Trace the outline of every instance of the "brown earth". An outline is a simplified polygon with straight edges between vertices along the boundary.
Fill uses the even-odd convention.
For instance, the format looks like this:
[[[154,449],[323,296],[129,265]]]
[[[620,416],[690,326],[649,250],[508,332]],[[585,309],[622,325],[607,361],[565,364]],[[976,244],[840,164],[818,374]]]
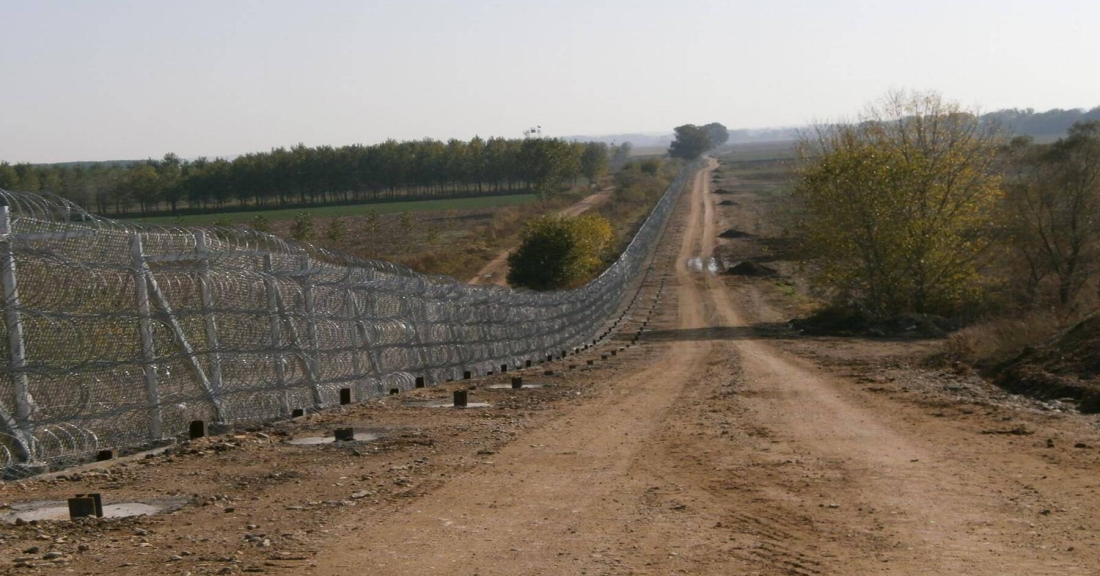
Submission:
[[[1026,349],[1016,358],[997,368],[996,382],[1008,390],[1046,399],[1068,398],[1078,402],[1079,410],[1094,413],[1100,412],[1100,314],[1094,314],[1063,331],[1038,348]]]
[[[473,285],[494,284],[507,287],[507,275],[509,270],[508,259],[512,249],[508,249],[502,252],[482,268],[468,283]],[[610,200],[612,189],[608,188],[588,196],[572,205],[558,212],[562,216],[577,216],[590,210],[598,208]]]
[[[913,574],[1096,574],[1098,564],[1100,436],[1096,417],[1077,414],[1071,408],[1012,397],[970,375],[923,369],[913,363],[935,343],[800,337],[782,326],[799,305],[776,279],[749,279],[713,274],[688,262],[710,260],[719,246],[716,232],[731,227],[765,233],[754,194],[734,191],[739,207],[716,207],[706,170],[685,195],[629,320],[613,345],[522,373],[525,380],[545,387],[517,391],[496,388],[508,375],[478,379],[472,400],[490,403],[478,409],[425,408],[417,402],[447,399],[454,384],[355,405],[251,431],[183,444],[162,455],[112,462],[0,487],[0,496],[8,505],[98,490],[110,502],[177,496],[188,502],[172,514],[120,520],[52,521],[0,529],[1,571],[94,574],[513,574]],[[327,433],[341,425],[381,434],[380,441],[307,446],[289,445],[285,438]],[[721,252],[758,252],[765,239],[721,241]],[[642,345],[618,352],[645,319],[649,319]]]

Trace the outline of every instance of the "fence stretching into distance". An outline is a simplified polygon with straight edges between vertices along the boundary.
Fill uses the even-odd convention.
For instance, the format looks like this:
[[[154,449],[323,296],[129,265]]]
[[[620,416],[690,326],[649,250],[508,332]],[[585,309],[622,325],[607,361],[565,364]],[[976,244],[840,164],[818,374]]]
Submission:
[[[318,409],[339,403],[339,389],[350,388],[357,401],[412,387],[417,376],[432,384],[462,377],[464,371],[483,374],[505,364],[514,367],[589,342],[616,310],[656,242],[694,165],[682,169],[619,258],[596,279],[579,289],[546,293],[465,284],[448,277],[424,275],[384,261],[364,260],[252,231],[236,229],[193,229],[132,224],[94,216],[58,197],[0,190],[0,275],[3,287],[4,364],[0,370],[0,468],[7,477],[81,461],[98,449],[144,447],[186,433],[190,420],[227,424],[287,418],[294,409]]]

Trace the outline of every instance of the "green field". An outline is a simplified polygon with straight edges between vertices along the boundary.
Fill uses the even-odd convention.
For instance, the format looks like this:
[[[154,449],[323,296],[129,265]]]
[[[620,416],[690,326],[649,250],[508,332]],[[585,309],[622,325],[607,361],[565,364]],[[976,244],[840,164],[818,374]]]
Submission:
[[[501,207],[526,204],[535,200],[535,194],[510,194],[462,198],[393,202],[382,202],[348,205],[262,210],[240,211],[180,216],[166,216],[135,219],[140,222],[158,224],[206,225],[222,219],[232,223],[245,223],[261,213],[270,221],[292,219],[302,212],[310,213],[314,218],[325,218],[362,215],[371,212],[381,214],[401,212],[458,210]]]
[[[728,161],[790,160],[796,158],[795,141],[777,141],[771,142],[726,144],[713,153],[728,157]]]

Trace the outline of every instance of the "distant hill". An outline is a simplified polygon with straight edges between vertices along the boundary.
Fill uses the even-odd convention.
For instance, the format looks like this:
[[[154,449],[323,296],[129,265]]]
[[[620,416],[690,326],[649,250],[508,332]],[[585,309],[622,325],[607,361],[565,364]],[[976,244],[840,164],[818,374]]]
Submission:
[[[82,168],[87,169],[93,166],[112,166],[127,167],[145,160],[109,160],[107,161],[74,161],[53,163],[41,164],[35,164],[38,166],[52,166],[62,168]]]
[[[1053,109],[1043,112],[1036,112],[1032,109],[1005,109],[983,115],[983,120],[997,122],[1013,133],[1019,135],[1027,135],[1035,137],[1056,137],[1064,135],[1070,126],[1076,122],[1083,121],[1100,121],[1100,105],[1090,110],[1080,109]]]

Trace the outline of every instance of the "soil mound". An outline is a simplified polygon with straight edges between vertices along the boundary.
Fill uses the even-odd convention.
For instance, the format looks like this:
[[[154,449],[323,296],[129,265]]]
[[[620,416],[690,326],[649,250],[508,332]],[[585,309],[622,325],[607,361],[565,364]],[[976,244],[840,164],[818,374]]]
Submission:
[[[753,236],[752,234],[741,231],[731,228],[719,234],[719,238],[729,239],[752,238]]]
[[[737,206],[740,205],[736,202],[732,200],[723,200],[718,203],[719,206]]]
[[[725,195],[733,194],[733,192],[722,188],[717,189],[713,191],[714,194]]]
[[[750,261],[743,261],[728,269],[728,273],[732,275],[758,277],[768,277],[778,275],[776,270],[758,263]]]
[[[821,310],[806,318],[791,321],[793,327],[808,335],[827,336],[858,336],[924,338],[942,338],[950,331],[957,328],[952,322],[939,316],[919,314],[902,314],[884,318],[878,318],[858,309],[842,307],[829,307]]]
[[[1020,355],[998,367],[995,383],[1007,390],[1043,399],[1071,398],[1078,401],[1082,413],[1100,413],[1100,312],[1080,322],[1056,336],[1040,347],[1025,349]]]

